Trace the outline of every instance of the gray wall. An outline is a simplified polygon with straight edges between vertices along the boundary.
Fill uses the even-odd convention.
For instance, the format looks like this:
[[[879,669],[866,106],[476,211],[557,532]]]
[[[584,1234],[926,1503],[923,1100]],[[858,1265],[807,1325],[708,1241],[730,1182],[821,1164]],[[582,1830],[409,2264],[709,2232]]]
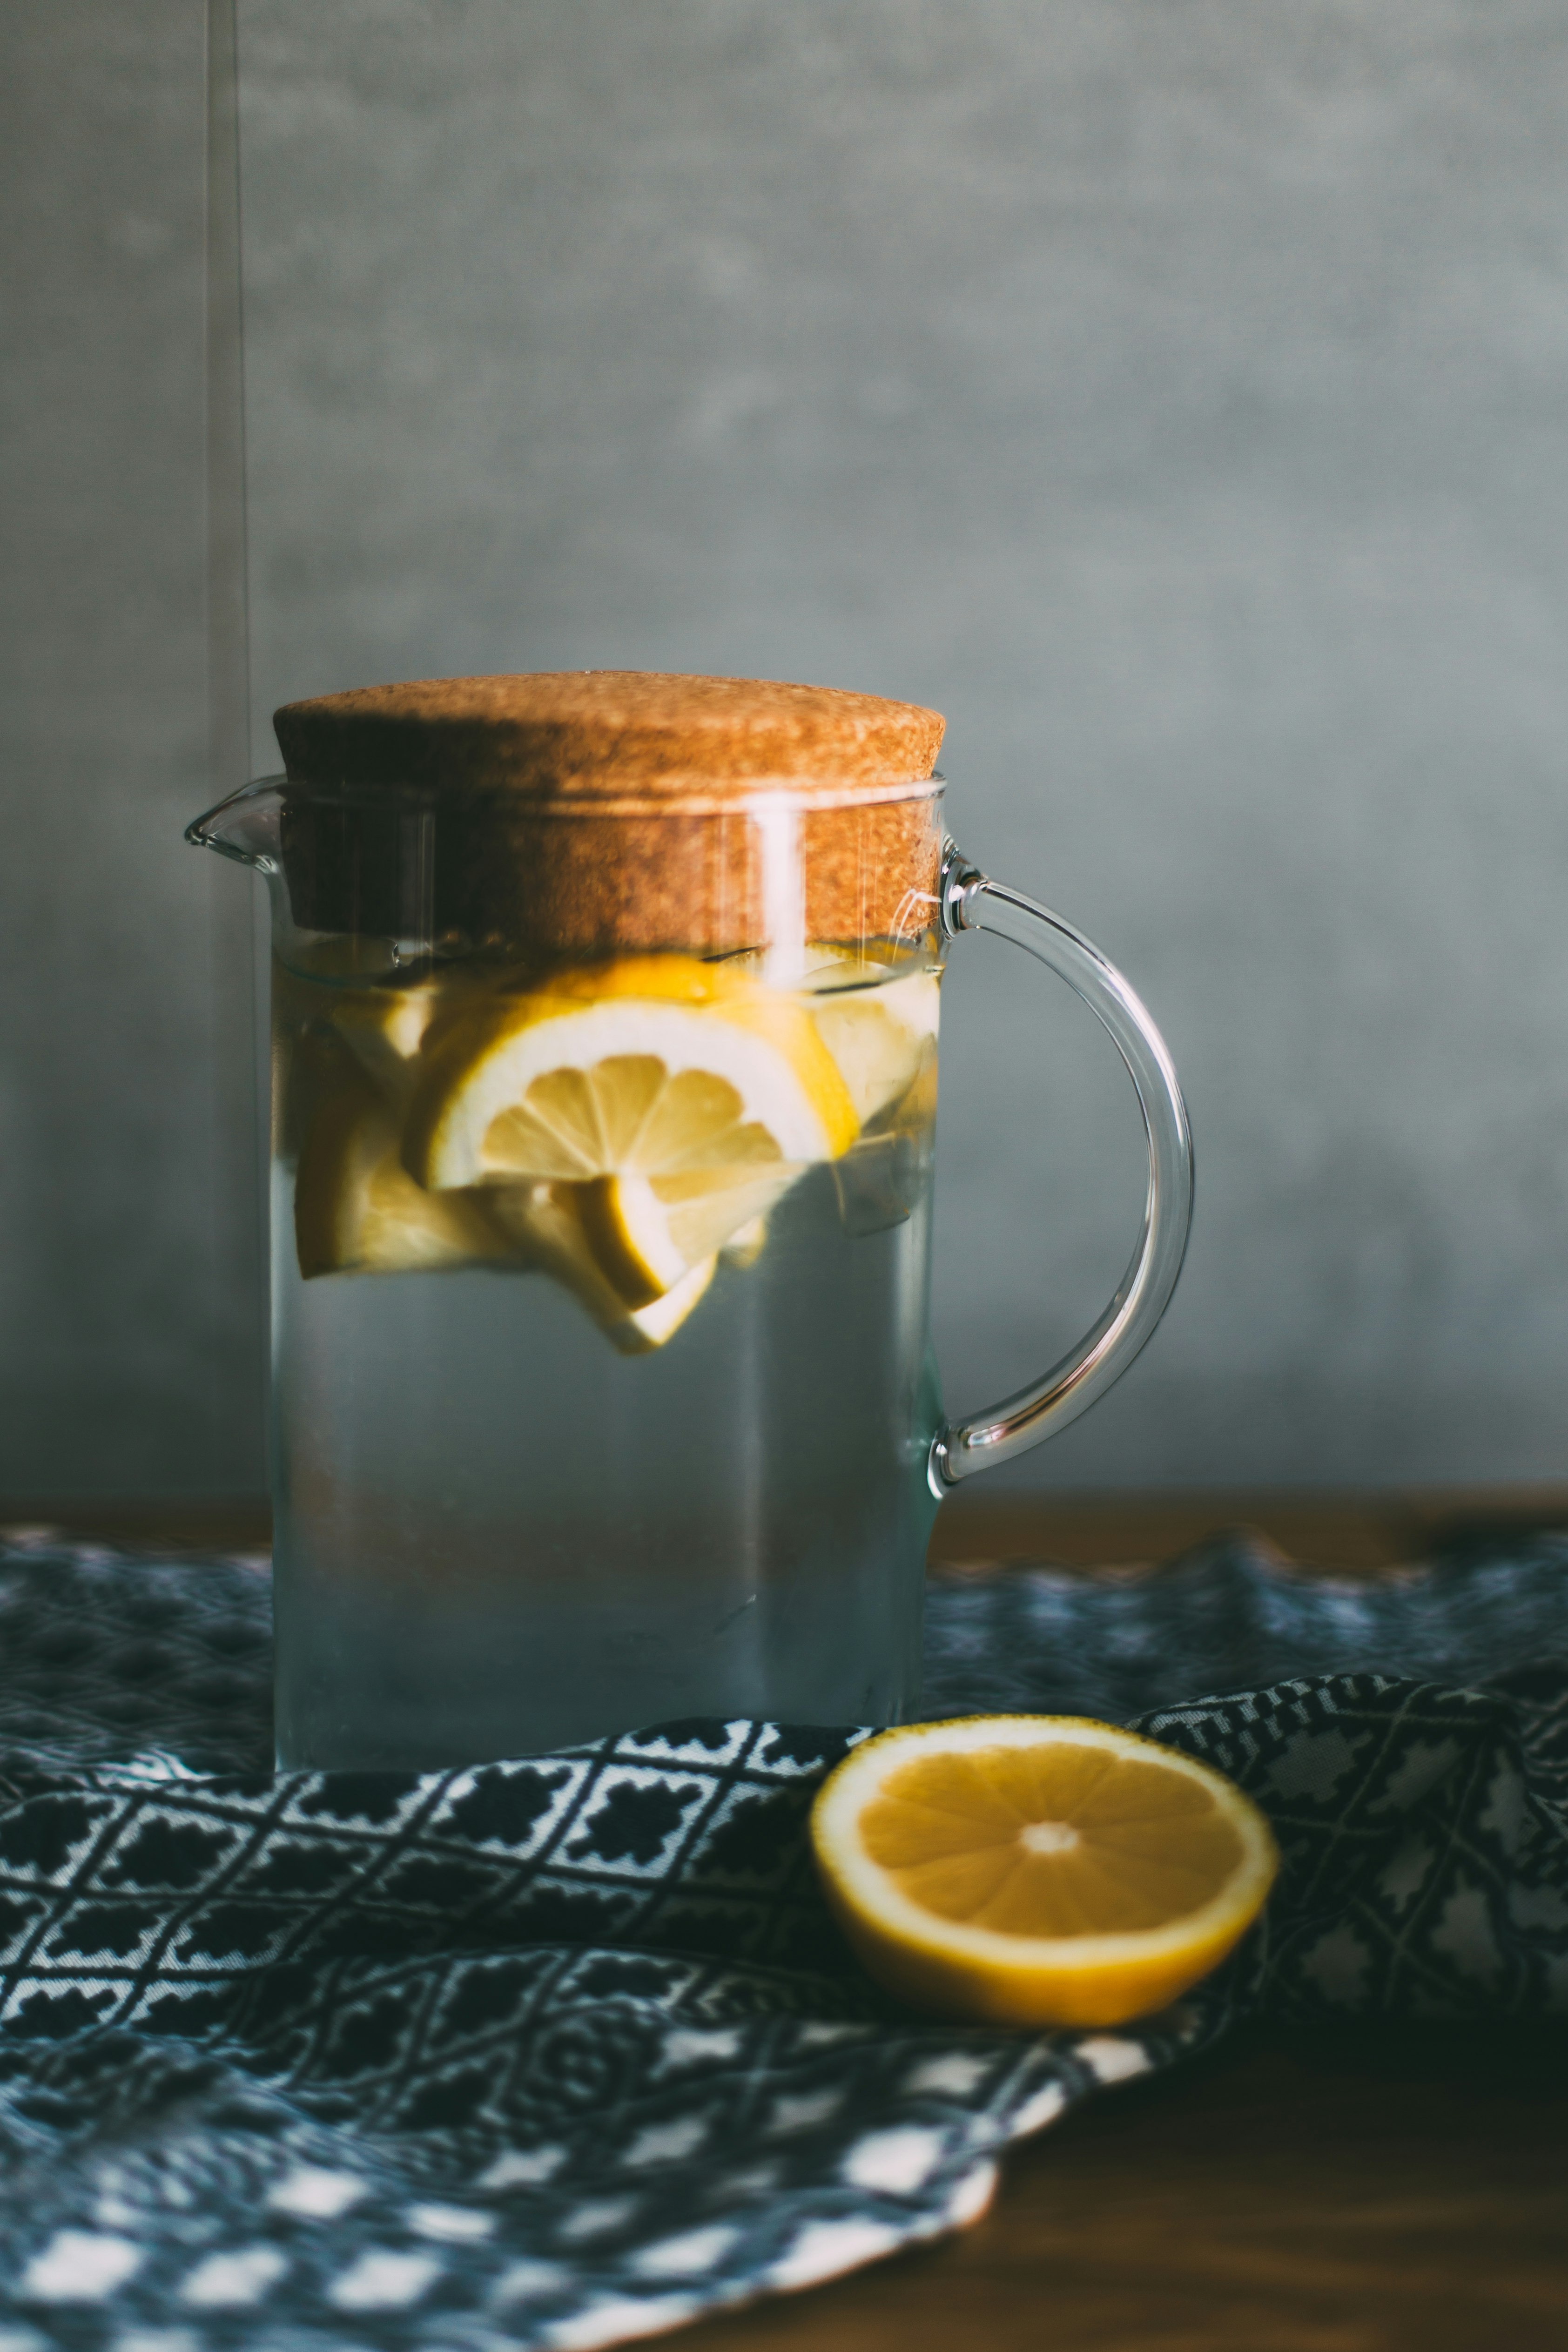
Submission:
[[[1145,1359],[1094,1415],[1013,1474],[1021,1483],[1385,1482],[1562,1475],[1568,1346],[1567,799],[1568,684],[1568,18],[1555,0],[241,0],[256,704],[400,674],[614,664],[803,677],[913,697],[946,711],[954,824],[970,855],[1063,908],[1124,964],[1165,1024],[1189,1089],[1201,1160],[1198,1225],[1177,1302]],[[249,1278],[234,1209],[244,1019],[229,950],[244,909],[174,839],[200,781],[196,0],[13,0],[4,36],[26,64],[7,157],[26,327],[12,346],[18,540],[7,563],[8,1014],[3,1085],[5,1483],[152,1491],[245,1483],[256,1452]],[[1088,1318],[1121,1268],[1140,1197],[1132,1099],[1092,1021],[1000,946],[972,941],[955,959],[944,1072],[938,1339],[956,1405],[1019,1378]]]
[[[253,1488],[260,1475],[260,1383],[245,877],[182,847],[179,827],[206,797],[203,629],[202,16],[191,0],[143,0],[113,8],[70,0],[10,0],[0,18],[0,1489],[13,1497]]]

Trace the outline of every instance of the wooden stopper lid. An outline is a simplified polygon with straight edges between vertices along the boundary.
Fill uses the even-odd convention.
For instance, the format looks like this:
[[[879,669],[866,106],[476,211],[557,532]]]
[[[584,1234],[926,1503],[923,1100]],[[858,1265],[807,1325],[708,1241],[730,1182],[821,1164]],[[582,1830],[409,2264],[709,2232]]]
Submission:
[[[932,773],[944,722],[933,710],[861,693],[779,682],[620,671],[591,671],[420,681],[351,691],[280,708],[274,721],[289,785],[283,818],[284,861],[296,921],[314,929],[400,933],[576,955],[664,947],[707,953],[778,941],[792,925],[812,940],[869,939],[908,930],[913,902],[931,894],[939,848]]]

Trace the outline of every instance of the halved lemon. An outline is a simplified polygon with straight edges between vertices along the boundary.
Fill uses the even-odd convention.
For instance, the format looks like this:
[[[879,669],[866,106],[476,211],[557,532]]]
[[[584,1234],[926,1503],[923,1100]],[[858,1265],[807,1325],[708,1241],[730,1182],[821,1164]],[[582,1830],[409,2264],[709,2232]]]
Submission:
[[[835,1159],[854,1139],[860,1123],[845,1080],[806,1012],[743,972],[674,954],[631,958],[559,975],[528,997],[487,1000],[438,1041],[413,1098],[405,1132],[403,1161],[417,1182],[434,1192],[506,1182],[581,1186],[582,1227],[607,1276],[632,1307],[663,1296],[769,1207],[809,1163]]]
[[[1247,1795],[1210,1767],[1118,1727],[1074,1718],[1019,1716],[915,1725],[878,1735],[852,1751],[821,1788],[810,1818],[814,1850],[827,1895],[868,1972],[909,2005],[936,2016],[1031,2024],[1107,2026],[1159,2010],[1218,1965],[1260,1912],[1279,1866],[1269,1822]]]

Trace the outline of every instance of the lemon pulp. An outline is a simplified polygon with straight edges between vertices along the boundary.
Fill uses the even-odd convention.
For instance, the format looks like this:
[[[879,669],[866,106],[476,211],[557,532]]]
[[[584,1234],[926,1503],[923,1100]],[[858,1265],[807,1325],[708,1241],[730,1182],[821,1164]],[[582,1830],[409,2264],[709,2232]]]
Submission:
[[[1252,1801],[1211,1769],[1118,1727],[1060,1718],[1003,1717],[913,1727],[866,1742],[825,1783],[813,1815],[813,1839],[827,1890],[871,1972],[895,1992],[939,2013],[1044,2022],[1113,2023],[1162,2006],[1223,1958],[1260,1908],[1278,1864],[1270,1832]]]
[[[554,974],[538,988],[510,993],[494,981],[345,991],[335,1009],[321,1103],[300,1150],[295,1221],[303,1272],[412,1270],[467,1263],[530,1265],[563,1282],[619,1346],[662,1346],[705,1294],[720,1257],[744,1266],[765,1244],[770,1211],[810,1166],[841,1160],[933,1067],[937,977],[921,971],[889,980],[885,969],[821,950],[821,967],[838,986],[816,998],[771,989],[745,958],[720,964],[676,954],[629,957]]]

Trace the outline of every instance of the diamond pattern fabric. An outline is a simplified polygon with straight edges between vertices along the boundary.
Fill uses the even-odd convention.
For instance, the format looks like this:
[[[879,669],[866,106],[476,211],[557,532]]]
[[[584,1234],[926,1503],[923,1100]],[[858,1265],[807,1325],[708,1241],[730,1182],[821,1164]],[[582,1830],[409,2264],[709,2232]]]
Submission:
[[[1550,1664],[1568,1545],[1555,1538],[1366,1587],[1307,1582],[1237,1539],[1141,1580],[1104,1582],[1040,1569],[936,1581],[929,1608],[928,1704],[944,1714],[1004,1706],[1130,1717],[1238,1778],[1271,1814],[1286,1864],[1270,1914],[1228,1967],[1168,2014],[1110,2034],[1032,2033],[931,2024],[897,2012],[860,1977],[818,1896],[804,1834],[810,1795],[855,1731],[708,1721],[664,1726],[573,1751],[427,1777],[271,1772],[268,1593],[258,1562],[172,1561],[38,1538],[0,1551],[0,2340],[6,2352],[148,2344],[342,2352],[369,2344],[462,2352],[613,2344],[765,2293],[808,2284],[972,2220],[986,2205],[1002,2150],[1099,2090],[1206,2048],[1237,2015],[1475,2017],[1568,2006],[1568,1671]]]

